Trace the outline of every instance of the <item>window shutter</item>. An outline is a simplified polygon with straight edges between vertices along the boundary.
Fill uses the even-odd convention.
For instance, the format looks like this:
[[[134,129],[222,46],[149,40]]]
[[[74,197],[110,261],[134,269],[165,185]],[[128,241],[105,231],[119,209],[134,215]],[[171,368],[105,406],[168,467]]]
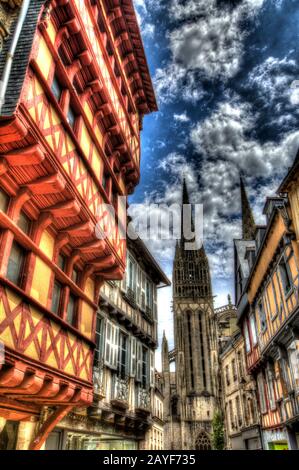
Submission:
[[[142,271],[141,274],[141,307],[144,311],[145,309],[145,301],[146,303],[145,296],[146,296],[145,289],[145,280],[146,278],[144,273]]]
[[[158,321],[157,304],[157,288],[155,284],[153,287],[153,318],[156,323]]]
[[[113,325],[114,330],[113,341],[113,353],[111,363],[111,365],[113,368],[117,368],[118,362],[119,343],[119,328],[115,325]]]
[[[136,284],[136,301],[139,306],[141,306],[141,279],[142,273],[140,268],[138,264],[137,267]]]
[[[109,366],[111,365],[110,360],[111,362],[112,341],[112,337],[113,329],[112,331],[113,326],[111,322],[107,320],[106,327],[105,349],[105,364]]]
[[[141,344],[138,340],[137,345],[137,358],[136,375],[136,380],[140,382],[142,378],[142,342]]]
[[[150,365],[149,369],[150,373],[150,378],[149,383],[150,381],[150,387],[154,387],[155,385],[155,355],[154,351],[150,351],[149,357]]]
[[[132,336],[130,339],[130,375],[131,377],[135,377],[136,373],[136,359],[137,347],[137,343],[136,338]]]

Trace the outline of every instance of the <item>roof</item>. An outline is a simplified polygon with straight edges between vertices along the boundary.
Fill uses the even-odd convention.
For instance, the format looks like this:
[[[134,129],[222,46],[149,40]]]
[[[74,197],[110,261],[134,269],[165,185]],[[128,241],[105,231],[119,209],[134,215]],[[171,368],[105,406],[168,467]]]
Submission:
[[[285,192],[286,191],[289,184],[292,180],[299,169],[299,148],[292,166],[289,169],[287,174],[280,185],[277,192],[280,194]]]
[[[141,78],[143,83],[143,87],[147,101],[148,106],[150,112],[157,111],[158,109],[154,90],[144,48],[139,26],[134,5],[133,0],[121,0],[121,7],[123,11],[128,31],[130,35],[133,48],[137,61],[140,73]],[[112,0],[112,3],[118,4],[120,2],[117,0]]]
[[[44,0],[31,0],[27,14],[17,46],[7,90],[6,95],[6,99],[1,111],[1,115],[6,117],[14,115],[24,81],[30,54],[39,16]],[[1,78],[5,64],[7,55],[12,41],[13,35],[17,21],[17,16],[11,29],[11,33],[7,41],[5,41],[2,51],[0,53],[0,76]]]
[[[128,248],[137,251],[139,256],[144,262],[144,263],[149,265],[156,275],[160,282],[166,286],[170,286],[171,282],[148,249],[143,241],[142,241],[139,236],[136,240],[132,240],[128,239]]]
[[[40,13],[45,0],[31,0],[27,14],[17,46],[7,90],[6,95],[6,101],[3,106],[1,112],[1,116],[6,117],[13,115],[17,106],[25,76],[31,50]],[[122,0],[120,5],[127,30],[136,60],[149,112],[156,111],[158,108],[144,49],[140,31],[136,14],[132,0]],[[4,46],[0,54],[0,78],[2,73],[13,36],[17,20],[17,16],[11,28],[11,33],[7,41],[4,42]],[[106,0],[108,7],[113,8],[119,6],[119,1],[113,0]]]

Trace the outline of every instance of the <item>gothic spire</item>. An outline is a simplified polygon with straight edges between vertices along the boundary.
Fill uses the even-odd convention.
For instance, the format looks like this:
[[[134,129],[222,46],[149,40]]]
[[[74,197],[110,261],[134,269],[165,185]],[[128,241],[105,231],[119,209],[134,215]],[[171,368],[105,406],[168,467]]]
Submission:
[[[188,190],[185,176],[184,175],[183,180],[182,196],[181,213],[181,226],[180,243],[182,248],[184,244],[186,242],[184,234],[184,205],[189,205],[190,203]],[[192,208],[191,210],[191,230],[194,234],[194,223],[193,219]],[[192,240],[188,240],[189,242]]]
[[[249,201],[247,194],[242,176],[240,174],[240,185],[241,199],[242,221],[242,240],[253,240],[255,237],[256,224],[255,223],[253,213]]]

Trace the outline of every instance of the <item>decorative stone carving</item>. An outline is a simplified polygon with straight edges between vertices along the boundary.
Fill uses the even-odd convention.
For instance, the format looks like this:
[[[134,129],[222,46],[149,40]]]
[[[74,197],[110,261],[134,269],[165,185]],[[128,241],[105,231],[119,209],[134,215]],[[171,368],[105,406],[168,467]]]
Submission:
[[[23,0],[0,0],[0,53],[3,47],[3,41],[7,39],[11,32],[12,25],[17,15]]]

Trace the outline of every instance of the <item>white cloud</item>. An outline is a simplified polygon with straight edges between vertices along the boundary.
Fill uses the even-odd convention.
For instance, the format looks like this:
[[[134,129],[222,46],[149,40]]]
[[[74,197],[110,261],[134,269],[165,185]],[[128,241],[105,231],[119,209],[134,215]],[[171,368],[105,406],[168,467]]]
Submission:
[[[241,24],[244,19],[253,18],[260,10],[265,0],[243,0],[235,9],[228,6],[218,5],[216,0],[191,0],[187,1],[172,0],[170,10],[173,18],[181,23],[168,33],[170,51],[172,56],[171,61],[162,68],[158,69],[154,80],[161,102],[168,102],[174,99],[178,92],[182,93],[183,99],[197,101],[203,96],[199,82],[199,76],[206,79],[220,78],[225,81],[232,77],[238,72],[243,55],[243,45],[246,32],[241,28]],[[198,86],[199,92],[195,93]]]
[[[203,154],[204,158],[219,162],[223,160],[230,162],[250,176],[257,176],[267,178],[272,178],[276,175],[281,175],[291,163],[297,150],[299,143],[299,131],[286,133],[280,142],[269,142],[261,143],[253,138],[247,136],[253,129],[255,124],[254,111],[248,104],[235,102],[236,103],[225,102],[220,104],[215,112],[203,122],[194,127],[191,132],[191,139],[197,151]]]
[[[174,116],[174,120],[179,122],[184,123],[189,122],[190,120],[189,116],[188,116],[186,111],[184,111],[184,112],[180,114],[176,114],[175,112]]]

